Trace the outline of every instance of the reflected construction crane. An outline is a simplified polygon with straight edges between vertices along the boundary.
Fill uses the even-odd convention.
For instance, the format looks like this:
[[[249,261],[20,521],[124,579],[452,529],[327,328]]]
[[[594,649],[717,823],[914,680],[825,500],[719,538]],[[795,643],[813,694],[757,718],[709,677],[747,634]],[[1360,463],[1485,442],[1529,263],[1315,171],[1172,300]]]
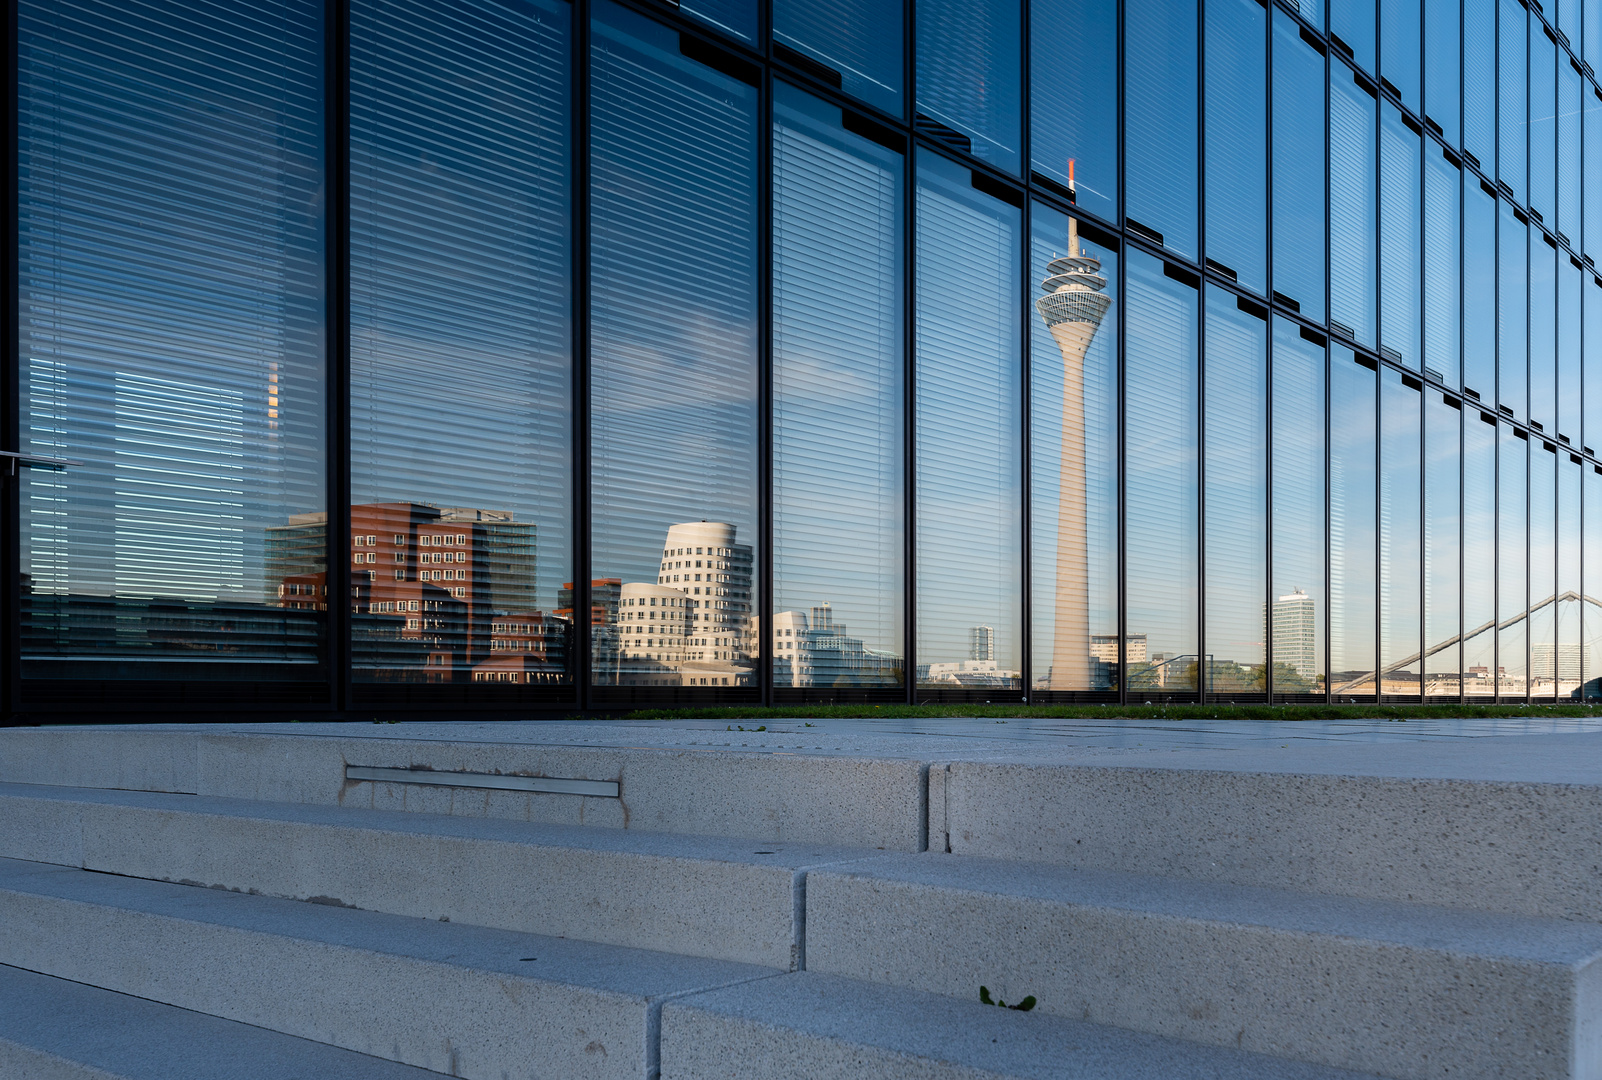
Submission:
[[[1570,590],[1546,598],[1501,622],[1490,620],[1473,629],[1446,639],[1431,647],[1398,660],[1375,671],[1370,671],[1335,688],[1331,693],[1338,695],[1370,682],[1377,683],[1385,675],[1429,658],[1463,641],[1471,640],[1481,634],[1493,629],[1500,631],[1516,625],[1521,621],[1545,608],[1561,602],[1572,601],[1582,601],[1594,604],[1602,603],[1595,598]]]

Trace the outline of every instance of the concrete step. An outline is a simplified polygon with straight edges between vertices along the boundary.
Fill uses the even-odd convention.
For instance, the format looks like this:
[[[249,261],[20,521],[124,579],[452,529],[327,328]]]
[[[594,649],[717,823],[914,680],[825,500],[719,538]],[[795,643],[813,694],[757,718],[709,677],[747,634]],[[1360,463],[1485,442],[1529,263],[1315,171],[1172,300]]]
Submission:
[[[0,965],[0,1075],[10,1080],[347,1080],[436,1080],[441,1074],[211,1016],[10,967]]]
[[[0,781],[179,792],[271,802],[352,807],[784,842],[954,853],[1602,922],[1602,733],[1359,743],[1297,740],[1295,723],[1266,726],[1286,733],[1279,748],[1083,750],[1062,739],[1026,742],[886,733],[817,733],[798,724],[758,734],[687,724],[444,724],[410,723],[43,728],[0,731]]]
[[[890,1080],[1357,1080],[1360,1074],[1224,1048],[1202,1046],[1036,1012],[1026,1013],[810,972],[802,972],[673,1001],[664,1006],[662,1024],[662,1080]]]
[[[532,1076],[647,1079],[655,1070],[660,1007],[669,998],[772,976],[770,968],[123,877],[18,860],[0,860],[0,963],[455,1076],[484,1080]]]
[[[641,830],[918,851],[926,847],[925,758],[833,752],[824,741],[790,736],[776,742],[765,735],[699,733],[684,745],[582,745],[543,735],[561,725],[498,723],[387,725],[339,724],[180,725],[26,728],[0,731],[0,782],[174,792],[264,801],[331,805]],[[539,780],[606,784],[613,795],[530,788],[572,787]],[[370,769],[400,770],[398,779],[359,779]]]
[[[1286,743],[1280,747],[1143,754],[1105,761],[979,760],[937,763],[929,772],[930,850],[1317,892],[1602,922],[1602,735],[1569,734],[1384,743],[1296,743],[1295,723],[1284,723]]]
[[[804,944],[803,882],[810,868],[876,855],[868,849],[539,824],[513,821],[142,792],[0,784],[0,857],[54,863],[127,876],[190,884],[696,956],[793,970],[801,967]]]
[[[1602,925],[971,857],[905,854],[812,872],[807,879],[807,970],[973,1000],[982,984],[1011,1003],[1033,994],[1039,1011],[1199,1042],[1411,1080],[1442,1076],[1577,1080],[1602,1074]]]

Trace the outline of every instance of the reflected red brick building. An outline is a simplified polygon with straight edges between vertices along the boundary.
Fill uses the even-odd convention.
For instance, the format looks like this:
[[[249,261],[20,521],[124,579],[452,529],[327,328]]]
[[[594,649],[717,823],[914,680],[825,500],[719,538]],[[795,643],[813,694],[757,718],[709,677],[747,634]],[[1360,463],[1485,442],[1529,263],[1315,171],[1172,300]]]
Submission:
[[[356,677],[379,682],[552,682],[565,680],[572,620],[536,608],[536,524],[515,521],[509,512],[466,508],[442,508],[419,503],[376,503],[351,507],[350,527],[352,660]],[[267,564],[281,607],[325,610],[327,603],[327,575],[316,559],[326,537],[326,515],[303,515],[269,532]]]

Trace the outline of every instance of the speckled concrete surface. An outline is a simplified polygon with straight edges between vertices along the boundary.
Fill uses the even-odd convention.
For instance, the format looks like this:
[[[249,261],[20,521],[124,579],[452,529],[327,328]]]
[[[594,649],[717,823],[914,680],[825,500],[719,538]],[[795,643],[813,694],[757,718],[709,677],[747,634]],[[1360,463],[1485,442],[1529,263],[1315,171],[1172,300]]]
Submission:
[[[439,1074],[243,1024],[0,965],[0,1075],[10,1080],[437,1080]]]
[[[1006,998],[1037,994],[1040,1026],[1092,1018],[1192,1040],[1183,1067],[1203,1068],[1218,1046],[1419,1080],[1436,1076],[1602,1080],[1602,939],[1602,799],[1602,725],[1595,721],[1330,722],[950,721],[773,721],[760,733],[705,722],[190,726],[0,730],[0,779],[44,785],[0,796],[0,852],[92,866],[102,874],[0,862],[0,959],[329,1041],[413,1064],[482,1076],[532,1053],[557,1076],[641,1075],[652,1067],[655,1008],[673,996],[736,983],[726,1000],[778,992],[751,980],[782,983],[804,923],[809,966],[940,994],[935,1013],[987,982]],[[875,1034],[871,1006],[856,1030],[813,1030],[712,1008],[696,1013],[708,1046],[766,1046],[780,1063],[819,1054],[803,1075],[1033,1076],[1037,1065],[927,1056]],[[450,787],[426,782],[435,769],[616,780],[618,799]],[[471,920],[765,962],[762,968],[463,925]],[[323,900],[322,906],[111,876],[152,875]],[[417,783],[347,781],[347,764],[413,768]],[[705,1075],[768,1076],[708,1049]],[[537,940],[549,977],[505,953]],[[1214,1075],[1138,1068],[1111,1075]],[[330,900],[405,914],[336,910]]]
[[[273,801],[320,803],[548,822],[918,851],[927,844],[926,771],[931,763],[1055,765],[1602,786],[1602,721],[1588,719],[1277,722],[948,720],[770,722],[766,732],[741,732],[712,722],[597,722],[178,725],[145,727],[12,729],[0,732],[0,781],[185,792]],[[623,787],[620,799],[353,781],[343,775],[346,764],[489,772],[615,780]]]
[[[742,747],[719,753],[695,746],[644,747],[575,745],[538,741],[534,736],[558,730],[546,724],[462,725],[239,725],[150,729],[12,729],[0,732],[0,781],[172,791],[269,801],[314,803],[761,839],[921,850],[926,822],[922,761],[915,756],[783,753]],[[346,764],[613,780],[621,785],[620,799],[346,780]],[[174,761],[193,761],[187,775]]]
[[[1221,1048],[1208,1047],[1037,1013],[1025,1013],[808,972],[707,993],[666,1004],[662,1024],[662,1080],[859,1080],[865,1076],[881,1080],[1358,1080],[1360,1074]]]
[[[514,821],[139,792],[0,784],[0,857],[36,859],[116,874],[304,899],[313,897],[373,910],[790,969],[797,966],[801,941],[800,883],[807,869],[873,855],[869,849],[533,824]]]
[[[485,1080],[527,1075],[644,1080],[655,1063],[652,1015],[669,996],[770,976],[772,969],[127,878],[0,859],[0,962],[456,1076]]]
[[[1580,1057],[1601,1024],[1589,997],[1602,982],[1602,926],[1134,875],[930,854],[893,857],[817,871],[807,881],[808,970],[966,998],[983,983],[1011,1001],[1033,993],[1043,1011],[1186,1039],[1416,1080],[1441,1075],[1564,1080],[1589,1074],[1597,1063]]]
[[[1318,772],[1198,767],[1166,760],[1200,755],[1167,755],[1152,767],[955,762],[931,771],[931,847],[957,853],[1253,884],[1567,918],[1602,920],[1602,784],[1576,782],[1575,772],[1590,775],[1602,753],[1602,735],[1543,737],[1567,752],[1546,771],[1568,773],[1571,780],[1399,777],[1337,771],[1328,760]],[[1544,771],[1529,761],[1463,762],[1536,775]],[[1488,751],[1542,740],[1481,740]],[[1337,747],[1331,753],[1353,757],[1350,748]],[[1431,762],[1418,761],[1413,771],[1424,772]]]

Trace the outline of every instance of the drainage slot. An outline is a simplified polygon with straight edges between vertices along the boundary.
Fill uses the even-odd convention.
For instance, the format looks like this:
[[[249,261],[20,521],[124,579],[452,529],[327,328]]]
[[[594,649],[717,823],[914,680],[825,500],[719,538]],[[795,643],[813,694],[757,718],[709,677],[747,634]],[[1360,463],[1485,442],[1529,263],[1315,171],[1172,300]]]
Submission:
[[[581,795],[616,798],[620,796],[619,782],[581,779],[435,771],[418,769],[346,766],[346,779],[427,785]]]

